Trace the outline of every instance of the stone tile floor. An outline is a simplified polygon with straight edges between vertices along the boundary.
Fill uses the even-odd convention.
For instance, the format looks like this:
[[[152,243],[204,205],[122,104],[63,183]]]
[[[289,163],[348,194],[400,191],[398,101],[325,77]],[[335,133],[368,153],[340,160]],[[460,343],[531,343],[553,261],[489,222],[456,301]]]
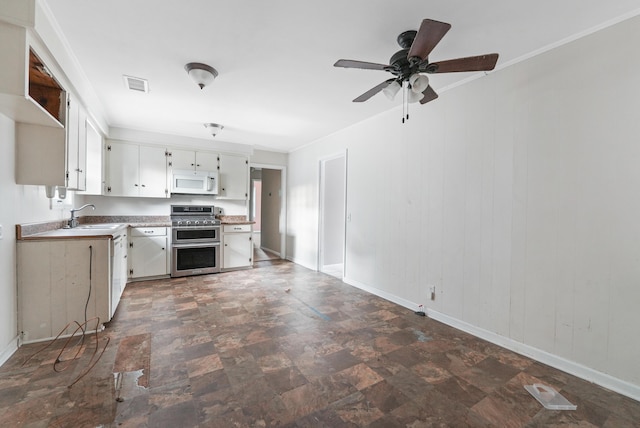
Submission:
[[[0,426],[18,427],[334,427],[509,427],[530,426],[625,427],[640,426],[640,403],[513,353],[347,285],[334,278],[284,261],[260,262],[255,269],[213,275],[132,283],[127,286],[115,318],[98,337],[88,337],[83,344],[74,340],[59,358],[62,340],[29,359],[43,344],[22,346],[0,370]],[[553,386],[578,407],[576,411],[546,411],[522,386],[539,382]],[[104,347],[105,351],[94,368],[88,369]]]

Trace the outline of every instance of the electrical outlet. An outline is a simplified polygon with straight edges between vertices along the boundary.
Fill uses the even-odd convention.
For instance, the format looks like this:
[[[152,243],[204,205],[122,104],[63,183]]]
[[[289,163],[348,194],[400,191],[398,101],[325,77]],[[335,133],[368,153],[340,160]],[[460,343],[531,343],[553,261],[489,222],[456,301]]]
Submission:
[[[430,289],[430,298],[432,301],[435,300],[436,295],[435,292],[436,287],[435,286],[431,286]]]
[[[0,225],[0,240],[3,239],[3,227],[4,226]]]

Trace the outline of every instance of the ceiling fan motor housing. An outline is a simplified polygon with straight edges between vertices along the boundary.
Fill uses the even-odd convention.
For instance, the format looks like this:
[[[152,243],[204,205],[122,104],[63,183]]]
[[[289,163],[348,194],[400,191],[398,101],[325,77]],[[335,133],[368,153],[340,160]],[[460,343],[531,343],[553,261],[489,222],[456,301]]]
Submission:
[[[404,48],[393,55],[389,60],[390,66],[389,71],[398,78],[398,81],[408,80],[409,77],[415,73],[428,72],[428,67],[426,67],[428,63],[428,58],[423,61],[418,59],[417,61],[409,59],[408,56],[409,48]]]
[[[415,38],[417,34],[417,31],[413,30],[407,30],[409,31],[402,32],[397,38],[397,43],[404,49],[409,49],[413,43]]]

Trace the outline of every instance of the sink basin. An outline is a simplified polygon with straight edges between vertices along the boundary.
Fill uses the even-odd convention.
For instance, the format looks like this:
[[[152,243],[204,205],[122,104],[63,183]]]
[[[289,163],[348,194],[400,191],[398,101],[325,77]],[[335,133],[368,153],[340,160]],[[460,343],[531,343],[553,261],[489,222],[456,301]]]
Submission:
[[[111,230],[116,229],[122,226],[121,224],[82,224],[73,229],[96,229]]]

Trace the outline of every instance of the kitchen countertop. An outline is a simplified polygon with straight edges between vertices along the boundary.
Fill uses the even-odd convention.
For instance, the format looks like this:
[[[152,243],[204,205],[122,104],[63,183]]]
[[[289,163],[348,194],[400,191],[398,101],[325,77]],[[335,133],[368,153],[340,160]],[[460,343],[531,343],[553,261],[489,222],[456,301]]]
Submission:
[[[17,241],[26,240],[63,239],[110,239],[122,233],[122,231],[128,227],[171,227],[170,216],[84,216],[79,218],[80,225],[74,229],[64,228],[67,222],[66,220],[38,223],[16,224],[16,237]]]
[[[89,228],[87,225],[74,228],[61,228],[33,234],[25,236],[21,236],[19,240],[26,241],[40,240],[57,239],[112,239],[126,232],[127,224],[109,223],[111,224],[92,224]]]
[[[70,239],[110,239],[122,233],[123,229],[130,227],[171,227],[171,220],[169,216],[84,216],[79,218],[79,226],[75,228],[65,228],[67,221],[63,220],[50,222],[21,224],[16,225],[16,240]],[[254,224],[256,221],[249,221],[245,215],[217,215],[222,225],[234,224],[232,225]]]
[[[221,224],[239,224],[237,225],[244,224],[253,224],[256,222],[248,220],[246,216],[242,215],[220,215],[216,217],[221,221]]]

